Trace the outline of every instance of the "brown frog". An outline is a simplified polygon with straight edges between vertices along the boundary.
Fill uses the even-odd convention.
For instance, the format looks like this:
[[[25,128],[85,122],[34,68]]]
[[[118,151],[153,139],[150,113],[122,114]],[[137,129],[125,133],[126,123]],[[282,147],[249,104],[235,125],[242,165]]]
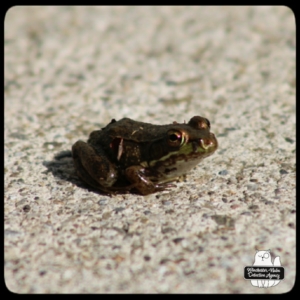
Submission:
[[[87,142],[77,141],[72,147],[72,155],[78,176],[85,182],[91,186],[107,193],[122,192],[133,190],[145,195],[176,186],[169,183],[186,173],[203,159],[213,154],[219,145],[214,134],[210,132],[210,123],[206,118],[195,116],[187,123],[176,123],[165,125],[155,125],[148,123],[139,122],[126,118],[117,121],[113,119],[106,127],[91,133]]]

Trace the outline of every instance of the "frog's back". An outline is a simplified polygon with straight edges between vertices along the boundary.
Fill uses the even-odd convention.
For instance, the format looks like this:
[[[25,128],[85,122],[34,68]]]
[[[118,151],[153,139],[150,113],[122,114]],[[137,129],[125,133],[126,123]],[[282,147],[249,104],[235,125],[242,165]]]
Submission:
[[[146,142],[151,141],[162,138],[165,134],[168,129],[173,127],[173,124],[167,125],[154,125],[149,123],[139,122],[133,120],[129,118],[124,118],[118,121],[112,120],[106,127],[102,129],[102,132],[109,136],[113,138],[121,138],[138,142]]]

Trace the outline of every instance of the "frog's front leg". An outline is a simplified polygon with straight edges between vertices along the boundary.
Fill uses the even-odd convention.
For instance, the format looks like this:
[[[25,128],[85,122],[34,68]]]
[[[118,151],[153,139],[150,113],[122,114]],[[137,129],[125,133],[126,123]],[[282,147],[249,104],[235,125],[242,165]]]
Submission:
[[[134,188],[139,191],[142,195],[146,195],[154,192],[161,191],[165,190],[166,188],[175,187],[176,187],[176,185],[168,183],[155,183],[150,180],[144,173],[144,168],[140,166],[130,166],[132,167],[128,167],[125,171],[125,175],[128,181],[132,183],[131,188]]]
[[[103,150],[98,148],[96,153],[95,149],[88,144],[84,142],[79,140],[72,147],[72,154],[76,171],[78,176],[85,182],[90,185],[98,189],[105,191],[109,191],[111,186],[116,182],[117,178],[117,171],[113,165],[106,157],[104,152],[101,151]]]

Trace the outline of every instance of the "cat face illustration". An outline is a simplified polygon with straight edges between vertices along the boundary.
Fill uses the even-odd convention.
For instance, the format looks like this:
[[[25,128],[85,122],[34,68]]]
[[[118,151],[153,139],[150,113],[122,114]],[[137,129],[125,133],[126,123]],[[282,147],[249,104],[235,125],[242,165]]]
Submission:
[[[256,252],[254,265],[273,265],[271,259],[271,253],[270,255],[271,250],[261,250],[263,251],[258,251]]]

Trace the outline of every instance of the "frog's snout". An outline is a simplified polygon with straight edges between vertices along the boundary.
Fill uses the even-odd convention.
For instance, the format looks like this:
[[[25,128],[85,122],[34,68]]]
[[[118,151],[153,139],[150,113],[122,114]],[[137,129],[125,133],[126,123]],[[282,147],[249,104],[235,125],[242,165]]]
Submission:
[[[214,152],[218,147],[218,143],[216,138],[214,134],[212,133],[210,133],[210,137],[208,138],[201,138],[200,141],[200,146],[208,152]]]

